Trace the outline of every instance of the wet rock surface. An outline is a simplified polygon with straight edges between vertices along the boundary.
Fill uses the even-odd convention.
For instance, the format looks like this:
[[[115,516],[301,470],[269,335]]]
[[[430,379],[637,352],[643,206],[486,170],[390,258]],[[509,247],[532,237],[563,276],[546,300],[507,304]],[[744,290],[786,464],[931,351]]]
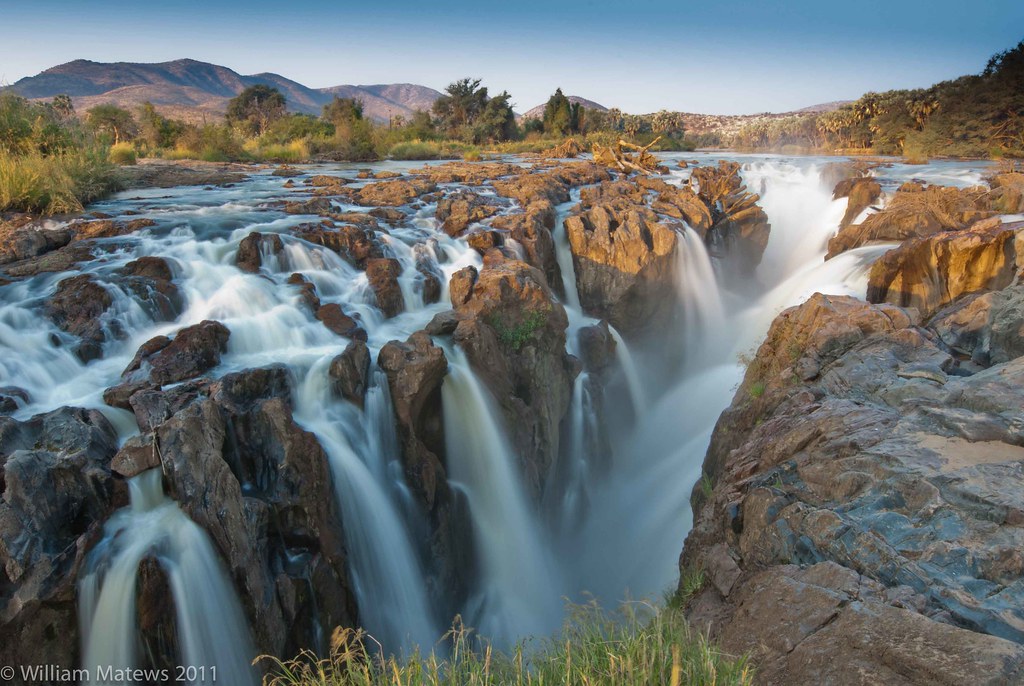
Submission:
[[[0,642],[0,658],[7,664],[51,664],[70,669],[78,665],[77,577],[89,548],[100,539],[102,524],[116,508],[127,503],[126,490],[111,474],[110,462],[117,448],[117,434],[104,416],[95,410],[64,408],[23,421],[0,416],[0,608],[0,621],[5,639]]]

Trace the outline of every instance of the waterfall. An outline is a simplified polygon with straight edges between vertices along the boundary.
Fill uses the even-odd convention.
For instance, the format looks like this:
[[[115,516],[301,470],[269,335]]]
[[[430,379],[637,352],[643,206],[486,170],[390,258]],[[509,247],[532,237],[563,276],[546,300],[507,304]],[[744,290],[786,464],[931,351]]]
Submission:
[[[79,586],[79,612],[83,642],[83,663],[97,684],[98,667],[124,669],[139,668],[136,608],[136,587],[139,564],[146,556],[155,556],[168,578],[175,606],[182,666],[215,667],[221,678],[235,684],[257,683],[256,673],[250,664],[255,655],[245,619],[234,590],[205,531],[189,519],[174,502],[163,494],[160,470],[154,468],[129,480],[131,505],[114,514],[104,527],[104,538],[89,555]],[[210,671],[187,682],[197,684],[214,683]]]
[[[677,253],[676,287],[683,314],[683,326],[682,339],[685,358],[691,368],[698,362],[714,356],[716,347],[723,335],[725,326],[723,305],[716,276],[704,242],[692,228],[685,224],[683,233],[678,234]]]
[[[398,455],[386,452],[397,448],[380,433],[382,397],[378,388],[376,401],[371,394],[371,419],[353,416],[354,407],[333,398],[327,371],[332,358],[324,357],[317,361],[305,376],[296,395],[296,420],[316,434],[329,459],[333,480],[343,517],[350,569],[359,603],[362,623],[369,633],[390,652],[406,652],[417,646],[431,646],[439,634],[439,624],[435,619],[426,595],[425,574],[391,492],[387,464]],[[363,430],[364,449],[357,452],[345,431],[346,426],[350,431]]]
[[[518,460],[509,447],[505,432],[498,421],[493,403],[471,370],[463,353],[455,347],[448,347],[449,373],[442,385],[442,396],[447,460],[451,482],[465,492],[472,516],[473,532],[481,569],[466,621],[484,635],[506,645],[524,635],[543,635],[557,627],[561,619],[560,584],[549,551],[549,545],[526,498],[519,474]]]

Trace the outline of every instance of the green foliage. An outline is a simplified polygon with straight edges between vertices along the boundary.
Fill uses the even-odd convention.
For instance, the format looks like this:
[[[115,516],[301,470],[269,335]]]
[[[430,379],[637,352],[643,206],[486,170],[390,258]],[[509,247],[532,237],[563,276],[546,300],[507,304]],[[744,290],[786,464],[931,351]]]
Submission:
[[[334,97],[332,101],[323,107],[322,115],[322,119],[336,126],[343,123],[348,123],[363,119],[363,103],[359,100],[351,98],[344,98]]]
[[[491,99],[486,87],[481,87],[479,79],[466,78],[449,85],[444,95],[436,100],[433,106],[434,124],[441,134],[447,137],[473,143],[504,141],[517,137],[518,133],[509,93],[505,92]]]
[[[138,127],[138,140],[149,150],[172,147],[186,126],[181,122],[171,120],[160,114],[152,103],[146,101],[137,109]]]
[[[667,686],[747,686],[753,682],[753,674],[745,659],[723,655],[702,635],[689,629],[681,610],[673,607],[659,609],[647,603],[627,603],[616,613],[605,612],[595,603],[574,607],[559,637],[533,640],[532,645],[522,642],[509,652],[498,651],[457,619],[443,641],[446,657],[416,653],[404,660],[372,651],[373,639],[361,631],[337,629],[332,636],[330,655],[322,660],[308,650],[289,662],[265,655],[258,660],[270,663],[267,686],[437,686],[441,684],[541,686],[559,684],[585,684],[593,686],[618,686],[622,684],[663,684]]]
[[[431,160],[441,158],[441,149],[437,142],[429,141],[417,140],[401,142],[396,144],[388,150],[388,156],[397,160]]]
[[[91,129],[111,143],[116,144],[133,140],[138,134],[137,124],[129,111],[112,104],[100,104],[87,111],[86,122]]]
[[[175,150],[164,156],[171,159],[197,159],[212,162],[222,162],[238,160],[246,157],[242,142],[230,126],[224,124],[218,125],[208,124],[200,127],[194,126],[186,126],[176,141]]]
[[[261,84],[257,84],[244,89],[240,94],[228,102],[226,117],[229,123],[236,125],[246,136],[254,136],[263,135],[273,122],[285,116],[286,112],[286,98],[275,88]]]
[[[706,472],[702,471],[701,476],[701,492],[705,499],[708,500],[712,497],[714,487],[710,477]]]
[[[545,105],[542,123],[544,132],[550,135],[557,135],[562,136],[579,132],[579,122],[580,106],[569,101],[559,87]]]
[[[503,346],[512,350],[519,350],[528,342],[534,333],[542,328],[546,324],[549,312],[541,310],[531,310],[516,323],[511,323],[497,313],[493,314],[488,318],[488,322],[495,331]]]
[[[752,399],[756,399],[762,397],[766,389],[765,383],[760,381],[752,383],[750,387],[748,393]]]
[[[693,566],[682,571],[678,591],[669,598],[669,605],[679,608],[685,608],[688,602],[698,594],[704,587],[707,581],[704,568],[701,566]]]

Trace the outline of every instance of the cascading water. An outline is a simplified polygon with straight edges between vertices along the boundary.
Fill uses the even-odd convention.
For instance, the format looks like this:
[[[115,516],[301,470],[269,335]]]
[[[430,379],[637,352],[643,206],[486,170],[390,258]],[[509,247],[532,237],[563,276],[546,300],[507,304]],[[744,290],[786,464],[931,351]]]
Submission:
[[[466,616],[483,634],[503,643],[510,643],[520,636],[546,634],[558,626],[561,615],[560,585],[547,539],[540,529],[539,522],[524,493],[516,463],[489,397],[470,368],[463,353],[455,347],[448,347],[449,373],[441,387],[449,474],[454,486],[465,491],[472,517],[474,537],[483,570]]]
[[[138,645],[138,623],[136,617],[136,591],[139,563],[147,556],[155,557],[167,576],[175,605],[181,666],[198,668],[193,672],[187,669],[153,681],[176,679],[191,684],[213,684],[219,679],[235,684],[255,684],[258,680],[251,664],[254,652],[247,625],[233,588],[205,531],[193,522],[163,493],[160,469],[144,472],[129,481],[131,505],[116,513],[105,525],[103,541],[90,553],[80,584],[79,611],[82,634],[85,638],[83,663],[95,683],[107,683],[102,670],[127,670],[141,667]]]
[[[232,333],[216,375],[269,364],[286,364],[294,380],[295,420],[316,435],[328,456],[343,521],[361,621],[388,651],[433,646],[450,618],[437,615],[443,599],[429,597],[421,541],[425,525],[404,484],[386,379],[373,365],[364,410],[335,397],[327,370],[346,342],[329,331],[305,307],[298,289],[285,283],[295,271],[315,286],[322,303],[338,303],[365,328],[372,357],[389,339],[403,340],[448,306],[424,304],[418,265],[439,275],[446,302],[448,280],[457,269],[482,262],[473,249],[439,231],[429,203],[387,230],[387,252],[401,263],[400,286],[408,311],[387,320],[376,306],[365,275],[331,251],[291,236],[291,229],[316,217],[285,215],[265,205],[283,196],[279,179],[261,173],[234,188],[136,191],[95,207],[112,215],[128,210],[157,222],[151,229],[110,242],[102,259],[81,265],[111,292],[119,328],[104,345],[104,357],[84,365],[70,350],[68,337],[38,313],[38,304],[70,273],[44,274],[0,287],[0,384],[23,387],[32,399],[14,414],[20,419],[66,405],[100,408],[126,437],[138,431],[131,414],[104,406],[100,393],[115,384],[141,343],[210,318],[223,322]],[[517,461],[491,400],[457,348],[445,343],[451,370],[442,387],[448,474],[469,504],[477,557],[466,621],[503,642],[556,628],[562,615],[561,596],[588,591],[612,605],[628,590],[639,596],[660,594],[674,579],[677,553],[690,525],[688,502],[713,426],[744,372],[739,357],[751,353],[778,312],[817,291],[863,296],[868,265],[888,246],[861,247],[824,262],[825,246],[846,209],[817,178],[821,163],[757,157],[741,172],[752,191],[760,192],[773,231],[756,275],[717,274],[701,239],[690,229],[679,238],[677,289],[686,322],[663,343],[681,348],[685,363],[676,380],[633,353],[615,329],[617,363],[604,380],[606,397],[595,396],[594,375],[579,374],[564,429],[553,505],[542,512],[524,494]],[[195,572],[216,578],[216,553],[203,532],[143,474],[132,482],[133,507],[110,520],[107,537],[81,581],[86,659],[126,665],[135,660],[134,577],[140,559],[151,554],[161,560],[171,581],[182,627],[204,626],[202,608],[230,602],[233,592],[225,579],[215,599],[206,597]],[[158,322],[117,287],[111,273],[143,255],[163,255],[170,263],[185,307],[174,322]],[[194,629],[179,642],[189,661],[201,662],[216,645],[215,664],[249,663],[253,648],[230,637],[245,634],[244,619],[232,609],[208,629]],[[576,352],[578,330],[596,322],[580,311],[571,255],[561,220],[580,195],[574,190],[571,202],[559,207],[555,239],[569,321],[569,349]],[[283,251],[261,246],[262,272],[245,274],[233,264],[239,242],[252,231],[280,234]],[[966,185],[978,174],[939,166],[877,170],[886,189],[913,174]],[[599,429],[613,428],[612,456],[597,469],[591,447]],[[594,411],[603,401],[626,419],[601,423]],[[660,398],[649,389],[667,384]]]

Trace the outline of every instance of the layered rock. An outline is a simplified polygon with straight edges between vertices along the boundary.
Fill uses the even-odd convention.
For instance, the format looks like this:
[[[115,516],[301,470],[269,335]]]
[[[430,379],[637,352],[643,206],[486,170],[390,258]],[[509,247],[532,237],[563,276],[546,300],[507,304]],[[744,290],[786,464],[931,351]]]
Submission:
[[[295,230],[296,237],[321,246],[333,251],[355,267],[361,269],[365,267],[368,260],[384,257],[383,250],[375,232],[371,229],[350,224],[336,225],[331,222],[323,222],[316,225],[304,225]]]
[[[243,271],[251,273],[258,273],[262,265],[264,254],[277,255],[283,251],[284,246],[279,234],[262,234],[258,232],[252,232],[240,242],[236,256],[236,265]]]
[[[998,217],[978,222],[965,230],[943,232],[927,237],[912,239],[887,253],[873,264],[870,273],[867,297],[870,302],[890,302],[901,306],[917,308],[923,315],[928,316],[963,295],[985,290],[998,290],[1008,286],[1024,266],[1024,254],[1018,253],[1018,248],[1024,246],[1024,223],[1002,224]]]
[[[684,229],[681,223],[671,220],[662,220],[653,210],[629,200],[616,199],[597,204],[567,218],[565,226],[573,256],[577,287],[582,308],[587,313],[607,320],[625,335],[639,335],[655,321],[665,321],[672,318],[677,301],[672,285],[676,274],[678,233]]]
[[[438,201],[435,213],[436,220],[441,223],[441,228],[449,235],[453,237],[461,236],[471,224],[480,222],[495,215],[502,209],[503,205],[491,196],[482,195],[469,191],[461,191],[447,196]]]
[[[696,182],[698,194],[710,210],[712,221],[710,244],[723,246],[726,256],[744,273],[752,272],[759,264],[770,235],[770,227],[767,216],[758,204],[759,196],[746,190],[740,175],[740,164],[732,162],[720,161],[717,167],[702,166],[693,170],[691,177],[691,186]]]
[[[1024,541],[1024,478],[1019,469],[1024,453],[1020,424],[1024,402],[1024,358],[1017,357],[977,373],[953,356],[934,333],[917,325],[918,314],[888,304],[872,305],[849,298],[817,295],[777,317],[732,402],[717,424],[704,465],[705,476],[691,497],[696,518],[679,563],[684,575],[703,568],[706,584],[687,605],[692,624],[709,630],[727,652],[751,652],[761,683],[821,683],[848,679],[952,684],[983,673],[994,683],[1012,683],[1024,676],[1023,566],[1018,552]]]
[[[827,259],[847,250],[875,242],[902,241],[912,238],[925,238],[941,232],[960,230],[979,220],[991,217],[993,213],[988,190],[982,187],[965,189],[936,186],[925,187],[911,183],[903,186],[889,199],[884,209],[870,215],[860,224],[843,223],[839,232],[829,241]],[[860,190],[865,193],[871,187],[865,187]],[[854,200],[851,196],[851,209]]]

